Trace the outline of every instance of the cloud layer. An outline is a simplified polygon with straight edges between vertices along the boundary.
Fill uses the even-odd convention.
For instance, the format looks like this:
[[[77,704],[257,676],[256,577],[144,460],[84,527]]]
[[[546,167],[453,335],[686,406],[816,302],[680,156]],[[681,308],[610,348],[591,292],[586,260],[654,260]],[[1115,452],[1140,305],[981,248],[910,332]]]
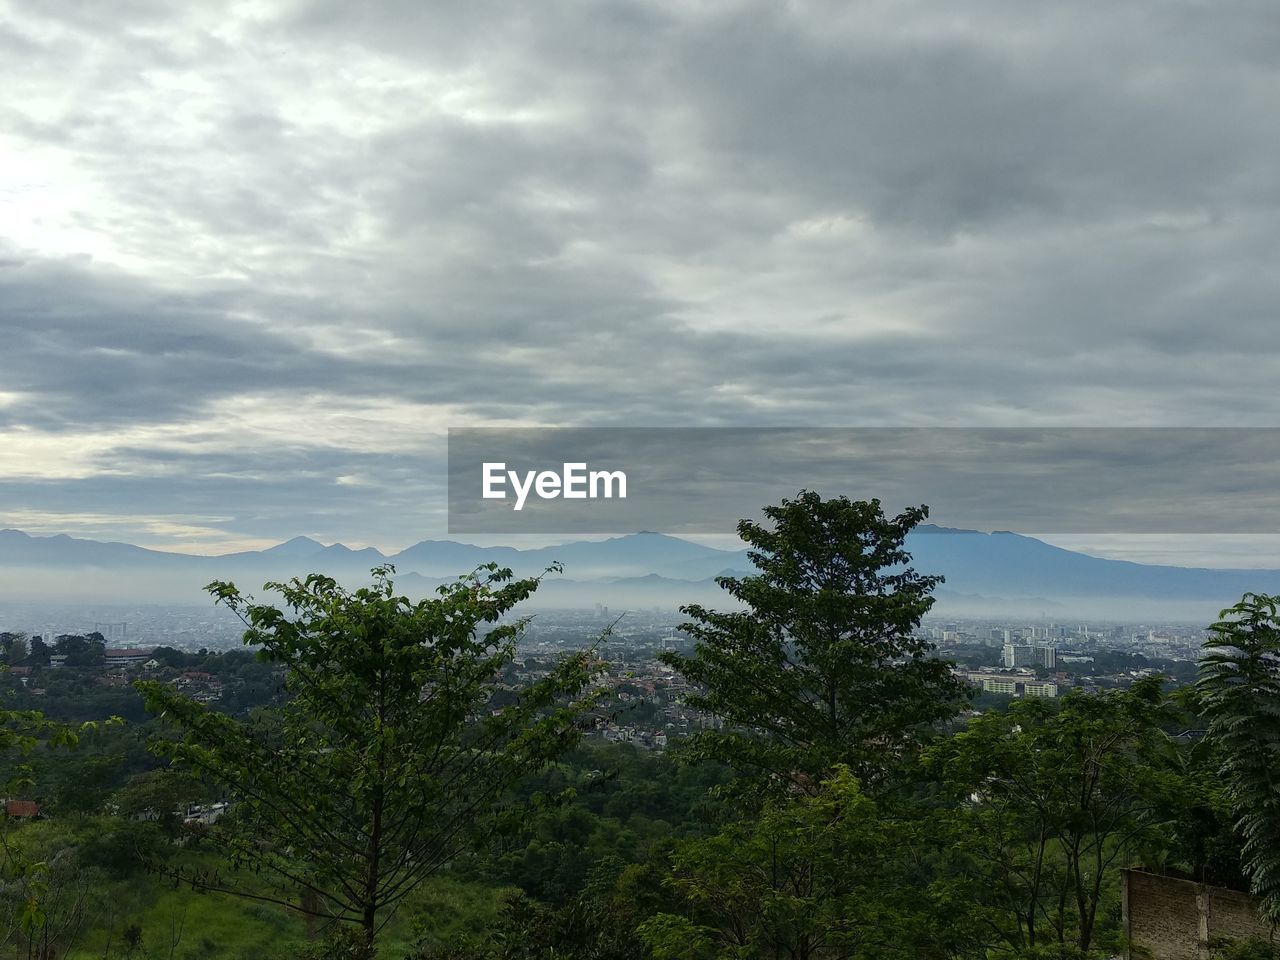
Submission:
[[[1280,79],[1280,7],[1257,0],[1036,7],[1011,1],[941,2],[413,2],[80,3],[0,4],[0,504],[0,524],[41,517],[70,531],[208,548],[304,534],[394,547],[443,530],[443,432],[450,425],[1271,425],[1280,411],[1275,347],[1280,130],[1270,119]]]

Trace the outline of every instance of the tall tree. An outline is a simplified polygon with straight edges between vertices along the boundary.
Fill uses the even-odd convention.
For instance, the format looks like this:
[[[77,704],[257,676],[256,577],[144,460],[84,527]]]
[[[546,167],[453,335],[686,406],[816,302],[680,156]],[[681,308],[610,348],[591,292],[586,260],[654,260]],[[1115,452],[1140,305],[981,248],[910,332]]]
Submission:
[[[31,638],[29,644],[29,651],[27,659],[28,664],[34,666],[45,666],[49,664],[50,660],[50,649],[39,634]]]
[[[396,906],[426,878],[497,823],[508,791],[519,779],[558,756],[578,739],[579,723],[595,698],[587,691],[593,670],[589,651],[569,656],[498,709],[492,703],[526,620],[507,618],[510,611],[536,589],[538,579],[513,580],[511,572],[491,565],[417,603],[394,593],[391,567],[375,568],[373,586],[349,592],[321,574],[272,585],[295,615],[245,598],[231,583],[212,583],[208,589],[246,621],[245,642],[286,669],[287,702],[244,723],[200,705],[158,682],[138,682],[150,709],[162,715],[169,733],[154,740],[155,751],[225,786],[235,809],[211,828],[210,837],[227,848],[234,864],[251,866],[257,879],[247,885],[218,871],[187,878],[202,886],[290,905],[304,912],[357,924],[369,946]],[[261,876],[275,880],[271,889],[261,887]]]
[[[1273,923],[1280,923],[1280,615],[1280,597],[1249,593],[1236,605],[1221,612],[1219,621],[1212,625],[1201,661],[1197,687],[1204,714],[1209,721],[1209,735],[1216,741],[1224,757],[1223,770],[1238,835],[1242,840],[1243,867],[1253,892],[1261,898],[1264,915]]]
[[[0,657],[6,664],[21,664],[27,656],[27,634],[18,632],[0,632]]]
[[[94,633],[88,636],[76,635],[59,635],[55,640],[53,652],[66,657],[66,665],[70,667],[94,667],[101,666],[105,657],[105,644],[100,634]]]
[[[659,960],[785,957],[795,960],[936,957],[926,934],[930,925],[921,912],[924,896],[909,881],[904,847],[909,843],[910,826],[883,815],[872,800],[864,795],[846,767],[839,766],[817,792],[768,799],[759,817],[728,825],[715,835],[680,842],[673,853],[672,872],[665,884],[682,898],[683,913],[660,913],[640,924],[638,934]]]
[[[29,957],[53,957],[55,949],[66,949],[66,938],[73,936],[85,918],[82,908],[91,885],[85,873],[70,862],[75,857],[54,855],[17,840],[12,829],[14,825],[6,809],[0,812],[0,943],[25,945]],[[118,720],[85,723],[76,728],[46,720],[40,712],[0,709],[0,759],[9,776],[2,789],[11,797],[29,795],[35,788],[32,767],[21,761],[43,747],[76,747],[82,734],[91,733],[108,724],[114,726]]]
[[[949,790],[955,806],[941,818],[955,828],[949,852],[957,875],[968,879],[961,896],[972,901],[997,940],[1020,956],[1050,946],[1065,953],[1068,946],[1085,955],[1096,942],[1100,906],[1111,879],[1130,853],[1149,842],[1172,815],[1166,800],[1181,782],[1165,761],[1168,741],[1161,728],[1166,702],[1159,678],[1149,678],[1126,690],[1091,695],[1072,691],[1060,705],[1038,698],[1016,701],[1006,712],[990,711],[970,721],[964,730],[931,748],[929,759],[938,780]]]
[[[681,627],[697,641],[693,655],[671,653],[665,658],[697,688],[691,703],[723,720],[724,730],[702,732],[694,741],[695,752],[748,772],[771,775],[776,781],[815,787],[836,764],[845,763],[872,790],[888,766],[917,745],[924,731],[953,715],[965,691],[946,663],[931,657],[932,645],[916,633],[921,619],[933,604],[932,590],[943,578],[916,573],[904,548],[905,536],[929,513],[923,505],[887,518],[878,500],[825,499],[804,490],[797,497],[763,509],[770,526],[743,519],[737,529],[759,574],[742,577],[720,577],[718,582],[744,609],[721,612],[693,605],[681,609],[691,619]]]

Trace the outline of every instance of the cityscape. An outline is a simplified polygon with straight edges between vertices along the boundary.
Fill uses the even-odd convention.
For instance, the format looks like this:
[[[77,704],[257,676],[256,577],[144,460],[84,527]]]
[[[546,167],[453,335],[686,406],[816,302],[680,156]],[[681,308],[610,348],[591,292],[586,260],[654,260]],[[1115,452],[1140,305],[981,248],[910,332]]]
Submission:
[[[925,618],[918,635],[935,647],[935,655],[954,664],[953,673],[971,687],[978,706],[985,708],[1017,697],[1058,697],[1073,689],[1089,693],[1127,687],[1139,679],[1159,675],[1175,686],[1193,682],[1207,632],[1202,624],[1120,624],[1108,621],[1068,623]],[[590,610],[541,610],[526,623],[507,677],[511,691],[544,678],[565,653],[590,647],[595,657],[595,682],[608,691],[615,709],[595,725],[589,736],[605,742],[625,742],[656,751],[701,729],[714,728],[722,721],[686,704],[690,684],[660,658],[663,653],[692,651],[692,641],[679,630],[684,617],[675,610],[612,610],[600,603]],[[224,685],[208,672],[168,669],[154,657],[159,646],[202,656],[240,649],[244,624],[224,609],[113,608],[113,614],[134,616],[134,621],[93,622],[91,630],[75,610],[59,613],[61,626],[36,629],[17,620],[6,621],[0,635],[40,638],[52,647],[59,636],[96,636],[104,646],[94,682],[121,688],[140,676],[160,677],[204,703],[218,705]],[[52,653],[41,671],[26,665],[10,666],[7,675],[33,697],[44,696],[43,676],[67,665],[67,654]]]

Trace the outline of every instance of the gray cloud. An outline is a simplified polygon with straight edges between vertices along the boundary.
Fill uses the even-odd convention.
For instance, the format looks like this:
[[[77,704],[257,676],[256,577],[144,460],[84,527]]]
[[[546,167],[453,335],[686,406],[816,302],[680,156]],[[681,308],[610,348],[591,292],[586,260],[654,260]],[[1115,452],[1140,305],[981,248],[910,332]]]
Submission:
[[[1136,2],[1040,10],[1006,0],[969,4],[752,2],[340,3],[321,0],[233,10],[207,5],[51,3],[10,9],[0,36],[9,81],[0,103],[0,516],[82,516],[139,513],[216,517],[210,543],[303,533],[390,543],[440,532],[443,432],[449,424],[736,425],[1211,425],[1275,423],[1277,358],[1269,340],[1277,304],[1277,128],[1268,122],[1280,68],[1280,9],[1255,0],[1209,6]]]

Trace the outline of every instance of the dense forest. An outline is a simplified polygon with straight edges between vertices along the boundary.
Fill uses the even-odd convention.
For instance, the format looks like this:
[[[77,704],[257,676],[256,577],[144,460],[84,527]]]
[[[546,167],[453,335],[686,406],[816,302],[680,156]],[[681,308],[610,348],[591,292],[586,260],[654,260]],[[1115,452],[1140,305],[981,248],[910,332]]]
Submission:
[[[517,684],[511,668],[525,621],[519,609],[541,583],[486,566],[420,602],[398,595],[389,567],[353,591],[322,575],[267,586],[272,603],[216,582],[209,591],[245,621],[245,650],[216,654],[157,649],[152,667],[117,683],[101,683],[102,637],[29,638],[3,634],[6,804],[0,839],[0,958],[66,958],[412,958],[416,960],[630,960],[1103,958],[1124,950],[1118,875],[1128,865],[1253,891],[1267,919],[1280,919],[1280,785],[1272,781],[1280,735],[1280,619],[1275,598],[1248,595],[1211,627],[1196,682],[1178,686],[1157,675],[1122,689],[1007,702],[983,711],[918,631],[940,579],[913,568],[902,544],[927,510],[886,516],[879,502],[801,494],[738,526],[758,573],[721,579],[723,608],[684,607],[691,647],[665,656],[690,687],[689,703],[716,722],[661,752],[591,739],[590,733],[626,706],[612,701],[592,648],[576,651]],[[1273,957],[1266,944],[1222,945],[1222,957]]]

